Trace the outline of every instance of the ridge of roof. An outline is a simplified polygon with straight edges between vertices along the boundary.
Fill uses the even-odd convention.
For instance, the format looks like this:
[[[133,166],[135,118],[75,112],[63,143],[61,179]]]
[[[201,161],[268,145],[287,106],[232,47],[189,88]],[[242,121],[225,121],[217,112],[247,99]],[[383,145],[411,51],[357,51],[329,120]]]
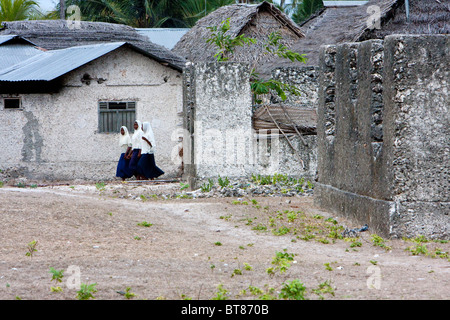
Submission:
[[[136,51],[160,62],[166,63],[143,49],[126,42],[113,42],[111,43],[103,43],[79,46],[62,49],[43,51],[29,58],[0,71],[0,81],[10,82],[31,81],[51,81],[80,67],[105,55],[123,46],[128,46]]]
[[[38,46],[50,50],[61,49],[70,47],[100,43],[120,42],[121,41],[132,44],[141,49],[148,52],[153,57],[168,63],[172,67],[178,70],[182,70],[186,62],[185,59],[166,48],[152,42],[146,37],[139,34],[133,27],[125,25],[101,22],[80,21],[80,25],[76,28],[72,28],[69,21],[63,20],[28,20],[26,21],[18,21],[2,22],[1,24],[4,28],[0,30],[0,35],[18,35],[28,40]]]

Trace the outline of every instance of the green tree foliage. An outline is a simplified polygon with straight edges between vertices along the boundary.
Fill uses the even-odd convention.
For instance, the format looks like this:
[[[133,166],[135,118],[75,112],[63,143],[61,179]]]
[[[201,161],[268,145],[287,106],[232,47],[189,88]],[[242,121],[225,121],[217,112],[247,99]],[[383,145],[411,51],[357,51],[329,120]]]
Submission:
[[[38,6],[37,2],[29,0],[0,0],[0,21],[7,21],[26,20],[30,18],[39,14]]]
[[[219,26],[207,27],[211,32],[211,37],[207,39],[207,43],[213,44],[218,48],[214,57],[219,61],[227,61],[232,55],[236,47],[256,43],[255,39],[249,38],[242,34],[234,38],[226,33],[230,28],[230,20],[226,18]],[[254,101],[258,104],[262,102],[260,96],[274,91],[284,102],[287,98],[286,92],[295,95],[300,95],[300,91],[296,86],[284,83],[274,79],[262,80],[253,67],[250,79],[251,87],[254,97]],[[265,53],[275,55],[281,58],[288,59],[292,61],[306,62],[306,56],[289,50],[283,43],[281,33],[277,32],[272,32],[264,45]],[[280,10],[288,12],[293,10],[297,5],[297,1],[295,0],[289,5],[285,5],[285,1],[281,1],[278,6]],[[305,9],[310,8],[306,4]],[[323,8],[322,0],[320,2]],[[257,3],[262,1],[253,1]]]
[[[303,0],[303,2],[296,6],[293,10],[292,18],[296,23],[300,23],[307,19],[313,14],[324,7],[323,1],[321,0]]]
[[[219,8],[223,6],[234,4],[236,2],[233,0],[186,0],[182,1],[178,1],[180,10],[180,18],[184,21],[185,26],[190,27],[194,26],[197,21],[201,18],[205,16]]]
[[[136,27],[160,27],[170,19],[169,15],[166,14],[167,8],[170,5],[168,0],[159,1],[139,0],[127,0],[123,1],[115,0],[66,0],[65,3],[66,8],[72,5],[77,5],[80,9],[82,20],[124,24]],[[59,7],[58,5],[57,11],[59,11]]]
[[[201,18],[220,7],[227,5],[234,4],[236,0],[136,0],[65,0],[65,6],[76,5],[80,8],[82,20],[91,21],[98,21],[125,24],[134,27],[150,28],[151,27],[162,27],[166,28],[173,27],[192,27]],[[59,13],[59,4],[56,9]]]
[[[237,46],[242,46],[245,44],[256,43],[256,39],[249,38],[242,34],[235,37],[233,37],[226,32],[230,30],[230,19],[228,18],[218,26],[208,27],[206,28],[211,31],[211,37],[207,39],[206,43],[213,44],[217,47],[217,51],[214,57],[219,61],[227,61],[234,51]]]
[[[230,29],[230,19],[228,18],[218,26],[208,27],[206,28],[211,31],[211,36],[205,42],[215,45],[217,50],[214,56],[217,61],[227,61],[232,55],[236,47],[239,46],[255,44],[257,39],[249,38],[242,34],[234,37],[227,33]],[[286,92],[295,95],[300,95],[300,91],[296,86],[284,83],[274,79],[264,80],[260,78],[259,74],[255,72],[255,68],[252,68],[250,79],[251,89],[254,96],[254,101],[258,104],[262,103],[260,96],[274,91],[284,102],[287,98]],[[305,63],[306,59],[305,55],[294,52],[288,49],[282,42],[283,39],[280,32],[273,32],[269,34],[268,38],[263,45],[266,54],[271,54],[282,58],[291,60],[292,62],[297,61]]]

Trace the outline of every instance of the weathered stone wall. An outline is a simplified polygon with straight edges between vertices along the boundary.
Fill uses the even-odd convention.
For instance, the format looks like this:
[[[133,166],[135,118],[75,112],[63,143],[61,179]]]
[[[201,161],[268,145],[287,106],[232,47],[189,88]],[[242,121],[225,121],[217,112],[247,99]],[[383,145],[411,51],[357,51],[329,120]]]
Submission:
[[[194,159],[197,175],[201,177],[209,177],[219,175],[233,177],[244,175],[252,164],[253,145],[251,137],[251,100],[249,80],[249,69],[246,65],[234,63],[219,64],[215,63],[196,64],[195,75],[195,123],[194,136],[195,152]]]
[[[0,125],[3,137],[0,142],[0,168],[5,179],[22,177],[31,180],[107,180],[114,179],[117,162],[121,151],[118,146],[118,134],[98,133],[98,101],[136,101],[136,118],[142,121],[148,121],[152,123],[157,145],[155,155],[157,163],[166,173],[165,177],[180,176],[181,162],[176,152],[181,144],[178,139],[182,118],[180,114],[182,101],[182,81],[181,72],[171,69],[128,48],[121,48],[82,67],[66,75],[63,80],[63,86],[59,92],[51,94],[21,94],[23,110],[7,110],[3,108],[3,99],[0,99]],[[93,77],[108,79],[100,84],[93,80],[89,85],[79,82],[86,72]]]
[[[296,86],[301,94],[297,96],[287,93],[287,99],[283,103],[293,106],[305,107],[313,109],[317,109],[318,99],[318,88],[319,68],[315,66],[306,66],[302,67],[289,67],[275,68],[272,72],[272,78],[279,81]],[[272,103],[282,103],[281,99],[277,96]]]
[[[391,193],[396,205],[396,213],[392,215],[392,233],[420,233],[450,237],[450,124],[449,109],[450,95],[449,90],[450,68],[450,35],[437,35],[435,36],[396,36],[388,37],[385,42],[385,77],[392,80],[391,84],[385,87],[384,100],[385,107],[384,132],[384,151],[387,155],[392,185]]]
[[[185,172],[185,178],[190,180],[191,185],[195,185],[195,179],[202,180],[219,176],[233,178],[248,177],[254,174],[270,175],[277,173],[293,176],[310,178],[314,177],[316,170],[316,136],[304,136],[307,146],[297,137],[291,137],[292,143],[298,152],[300,159],[292,149],[286,140],[281,134],[272,132],[267,134],[263,132],[256,133],[252,127],[252,100],[249,80],[250,76],[250,68],[247,64],[228,63],[200,63],[192,64],[184,70],[184,110],[185,116],[184,125],[185,129],[183,148],[183,157]],[[305,165],[302,169],[300,158]]]
[[[448,36],[387,36],[384,42],[377,40],[323,47],[320,56],[320,75],[318,117],[318,182],[315,189],[317,203],[323,207],[344,215],[361,223],[368,223],[372,230],[386,236],[398,237],[422,234],[431,237],[448,238],[450,225],[449,188],[449,154],[448,81],[449,77]]]

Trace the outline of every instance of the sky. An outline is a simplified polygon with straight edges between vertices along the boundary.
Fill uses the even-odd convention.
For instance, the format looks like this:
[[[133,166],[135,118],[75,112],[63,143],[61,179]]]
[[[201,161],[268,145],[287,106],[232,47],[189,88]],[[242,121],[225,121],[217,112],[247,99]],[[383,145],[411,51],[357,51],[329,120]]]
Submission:
[[[48,11],[53,10],[56,6],[56,4],[57,0],[35,0],[39,5],[42,11]]]

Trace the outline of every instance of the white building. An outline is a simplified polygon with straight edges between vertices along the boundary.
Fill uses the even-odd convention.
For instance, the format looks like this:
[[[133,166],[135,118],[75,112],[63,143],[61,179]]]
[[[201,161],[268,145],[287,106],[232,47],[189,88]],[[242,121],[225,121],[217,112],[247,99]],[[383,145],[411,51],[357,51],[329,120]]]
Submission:
[[[118,145],[118,132],[121,125],[126,125],[132,134],[135,119],[152,122],[157,144],[155,157],[159,167],[165,171],[164,178],[181,176],[181,161],[178,153],[181,143],[179,139],[182,120],[182,65],[163,56],[159,57],[142,46],[125,42],[114,42],[91,44],[46,51],[35,46],[35,38],[32,43],[18,36],[5,35],[0,37],[0,57],[2,62],[13,50],[18,57],[22,52],[23,60],[0,65],[0,127],[2,134],[0,145],[0,170],[7,177],[25,177],[31,180],[71,180],[75,179],[98,180],[114,179],[116,166],[121,151]]]

